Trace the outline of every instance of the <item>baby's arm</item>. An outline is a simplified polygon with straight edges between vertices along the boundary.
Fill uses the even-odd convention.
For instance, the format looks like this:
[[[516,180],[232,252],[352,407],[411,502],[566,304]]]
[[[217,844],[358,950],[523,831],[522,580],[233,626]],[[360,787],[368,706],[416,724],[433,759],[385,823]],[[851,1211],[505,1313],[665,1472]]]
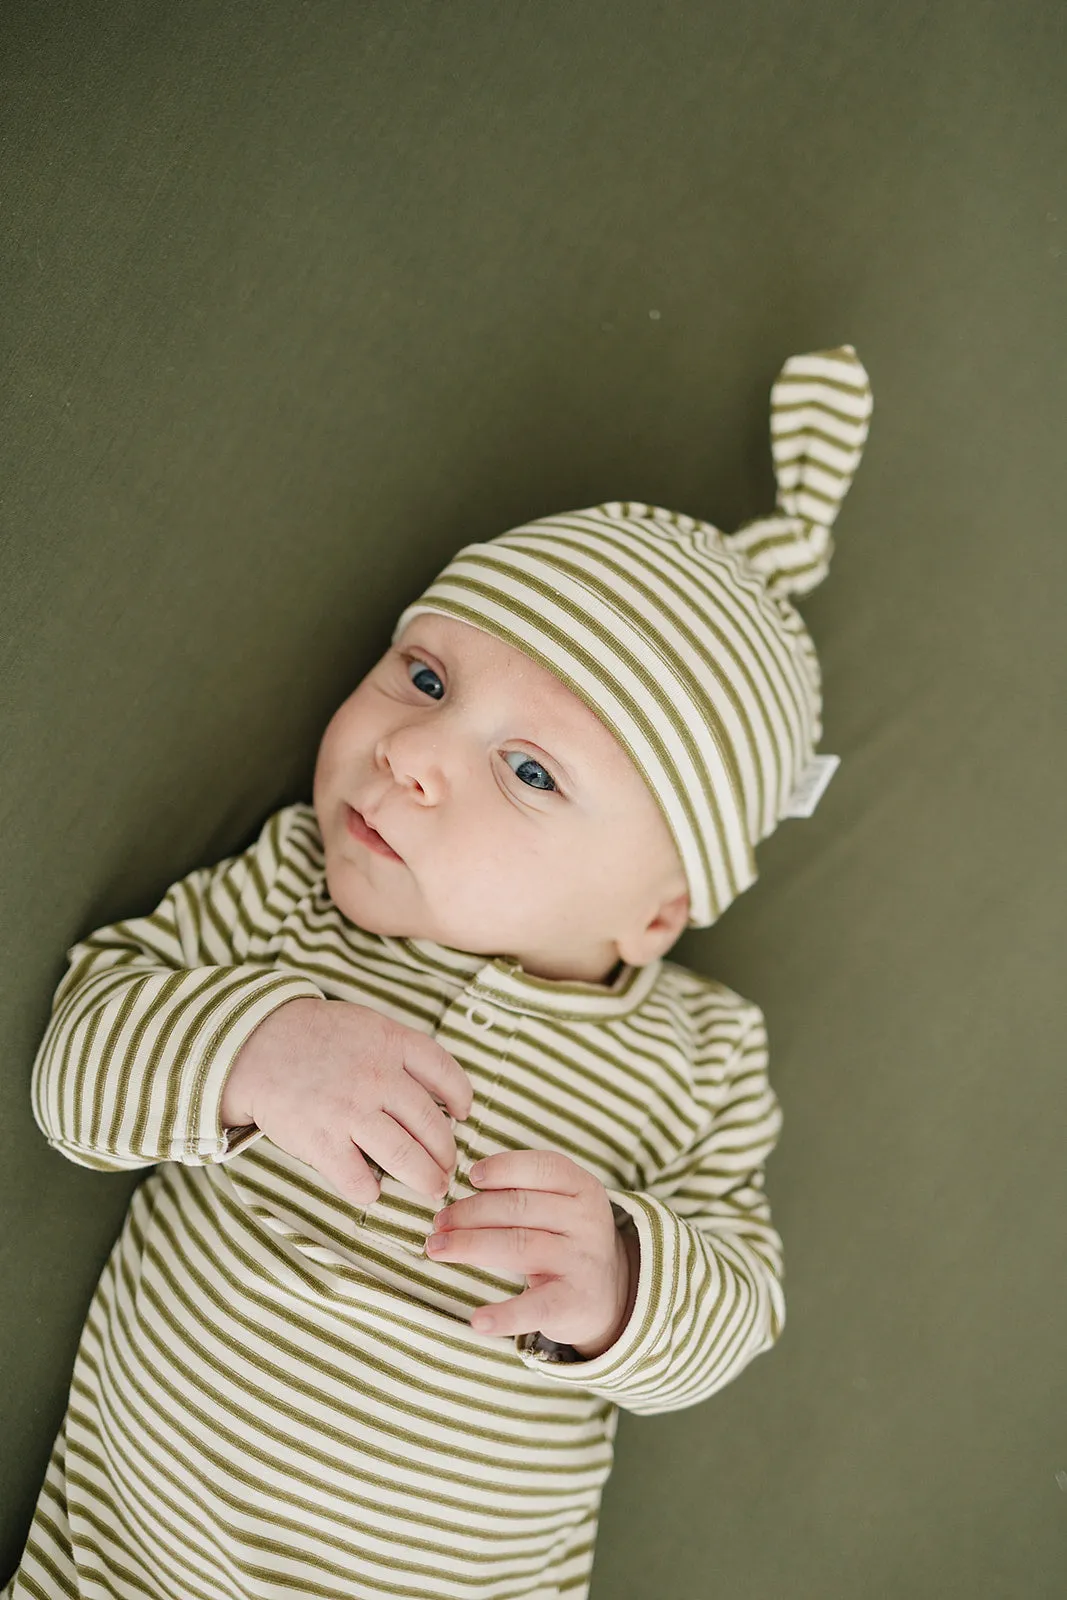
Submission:
[[[49,1143],[77,1164],[107,1171],[134,1169],[168,1159],[195,1165],[223,1160],[262,1135],[255,1125],[229,1135],[220,1123],[219,1111],[228,1073],[246,1039],[270,1013],[295,998],[325,998],[310,980],[248,957],[250,949],[262,949],[296,893],[284,869],[286,838],[295,807],[273,814],[247,852],[194,872],[171,887],[152,914],[99,929],[67,951],[69,966],[55,993],[50,1020],[32,1069],[31,1100],[34,1117]]]
[[[524,1360],[562,1383],[578,1383],[635,1414],[648,1415],[698,1404],[734,1380],[755,1357],[775,1343],[784,1328],[783,1253],[763,1185],[765,1162],[777,1141],[784,1118],[768,1076],[767,1034],[761,1010],[751,1002],[741,1002],[725,1060],[722,1043],[715,1043],[716,1020],[695,1064],[695,1090],[707,1111],[691,1142],[665,1165],[649,1150],[653,1175],[640,1189],[607,1191],[613,1207],[629,1213],[639,1236],[638,1283],[632,1314],[616,1345],[586,1362],[565,1365],[521,1335],[517,1343]]]
[[[706,1282],[703,1297],[705,1312],[711,1314],[703,1334],[704,1349],[717,1358],[704,1369],[711,1394],[734,1379],[754,1357],[773,1346],[783,1330],[786,1316],[783,1282],[783,1247],[764,1188],[766,1161],[779,1139],[784,1117],[770,1079],[766,1022],[759,1007],[749,1001],[744,1013],[739,1038],[725,1067],[723,1095],[708,1131],[666,1172],[659,1173],[647,1192],[667,1202],[673,1213],[695,1227],[711,1249],[720,1276],[718,1294]]]

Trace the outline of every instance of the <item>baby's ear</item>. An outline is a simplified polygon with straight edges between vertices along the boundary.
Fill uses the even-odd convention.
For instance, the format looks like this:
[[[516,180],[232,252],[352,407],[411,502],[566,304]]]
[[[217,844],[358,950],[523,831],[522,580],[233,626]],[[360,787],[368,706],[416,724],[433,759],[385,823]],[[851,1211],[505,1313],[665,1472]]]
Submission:
[[[690,896],[687,888],[662,904],[655,918],[646,932],[650,936],[655,935],[656,954],[662,955],[676,942],[687,926],[690,912]]]
[[[687,924],[690,913],[691,903],[689,891],[685,888],[665,905],[661,910],[660,916],[672,924],[678,927],[679,933]]]

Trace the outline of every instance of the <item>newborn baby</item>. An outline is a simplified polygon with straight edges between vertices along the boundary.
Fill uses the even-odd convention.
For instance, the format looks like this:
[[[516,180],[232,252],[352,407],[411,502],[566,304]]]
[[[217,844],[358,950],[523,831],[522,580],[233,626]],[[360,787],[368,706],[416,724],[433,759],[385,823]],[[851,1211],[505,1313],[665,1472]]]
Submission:
[[[351,921],[374,933],[422,937],[488,957],[508,951],[528,975],[606,983],[621,961],[641,967],[674,945],[690,912],[685,874],[663,813],[626,752],[594,713],[554,673],[491,635],[455,618],[422,611],[334,715],[321,742],[314,782],[314,808],[323,840],[329,896]],[[396,856],[368,849],[354,839],[352,807],[382,835]]]
[[[78,1346],[69,1395],[20,1565],[0,1599],[279,1600],[296,1593],[365,1600],[550,1600],[587,1597],[619,1409],[650,1416],[706,1401],[776,1342],[785,1324],[782,1247],[764,1190],[765,1165],[782,1129],[759,1005],[664,957],[685,926],[706,927],[756,878],[754,847],[787,815],[809,815],[837,759],[816,756],[821,700],[815,648],[789,598],[821,581],[833,549],[829,530],[859,460],[871,407],[866,374],[849,346],[789,360],[771,394],[778,509],[732,534],[664,508],[618,501],[541,520],[461,551],[398,621],[391,646],[328,723],[315,771],[313,799],[274,811],[246,851],[176,881],[151,914],[99,929],[71,948],[31,1077],[33,1114],[48,1141],[69,1160],[104,1172],[148,1168],[101,1274]]]

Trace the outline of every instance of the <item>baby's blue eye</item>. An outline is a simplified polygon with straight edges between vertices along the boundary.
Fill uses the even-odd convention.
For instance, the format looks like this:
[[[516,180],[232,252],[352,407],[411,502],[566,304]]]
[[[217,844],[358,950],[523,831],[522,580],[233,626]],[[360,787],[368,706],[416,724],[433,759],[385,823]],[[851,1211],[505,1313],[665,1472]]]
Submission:
[[[557,789],[554,781],[543,765],[534,758],[526,756],[520,751],[510,751],[505,753],[505,759],[514,756],[521,757],[521,767],[535,767],[543,776],[552,790]],[[526,785],[539,789],[545,790],[546,785],[539,783]],[[518,776],[518,769],[511,769],[516,771]]]
[[[542,763],[520,751],[508,751],[506,757],[521,756],[521,767],[534,767],[544,776],[551,791],[556,791],[555,781]],[[418,672],[409,680],[414,684],[415,678],[428,673],[440,686],[441,680],[435,670],[416,658],[407,658],[407,667],[418,666]],[[526,785],[549,793],[544,784],[533,783]],[[440,699],[440,695],[434,693],[433,698]],[[512,769],[515,773],[518,777],[518,769]]]
[[[441,680],[434,670],[424,663],[418,663],[413,659],[409,659],[408,666],[419,664],[419,673],[416,675],[428,674],[437,680],[439,685]],[[440,695],[434,695],[433,698],[440,698]],[[414,678],[410,681],[414,682]]]

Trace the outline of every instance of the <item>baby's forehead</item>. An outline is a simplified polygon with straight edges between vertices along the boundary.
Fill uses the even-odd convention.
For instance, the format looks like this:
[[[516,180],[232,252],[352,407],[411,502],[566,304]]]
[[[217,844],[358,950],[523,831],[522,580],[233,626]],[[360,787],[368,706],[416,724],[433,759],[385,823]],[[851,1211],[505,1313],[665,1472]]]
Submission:
[[[420,613],[407,625],[397,641],[398,646],[410,647],[413,642],[421,642],[442,656],[446,664],[467,669],[474,678],[491,678],[496,683],[520,685],[525,698],[535,693],[539,705],[550,706],[566,724],[572,722],[585,732],[590,722],[609,732],[578,695],[553,672],[525,652],[490,633],[463,621],[437,613]]]

